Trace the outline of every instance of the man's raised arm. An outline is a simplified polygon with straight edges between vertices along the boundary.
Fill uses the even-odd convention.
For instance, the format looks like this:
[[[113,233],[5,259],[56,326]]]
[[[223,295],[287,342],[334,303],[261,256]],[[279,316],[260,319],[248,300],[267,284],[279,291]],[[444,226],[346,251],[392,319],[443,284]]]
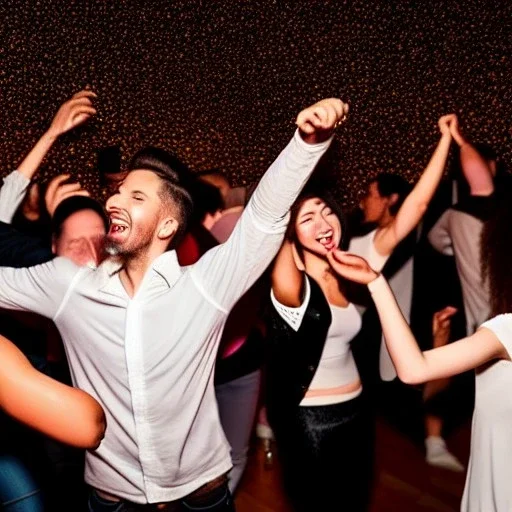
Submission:
[[[338,99],[331,98],[323,100],[304,110],[298,116],[296,122],[298,129],[291,141],[270,167],[261,180],[231,236],[226,243],[209,251],[191,268],[193,279],[206,297],[219,308],[228,311],[236,301],[262,273],[275,256],[282,242],[289,218],[288,211],[311,175],[316,165],[329,146],[336,126],[345,119],[348,112],[348,106]]]

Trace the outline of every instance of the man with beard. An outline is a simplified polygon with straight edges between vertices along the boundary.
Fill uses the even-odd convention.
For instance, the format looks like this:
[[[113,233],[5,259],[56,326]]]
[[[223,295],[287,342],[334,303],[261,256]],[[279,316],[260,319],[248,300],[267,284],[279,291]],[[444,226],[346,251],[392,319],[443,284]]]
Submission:
[[[151,159],[130,172],[115,195],[106,202],[110,221],[108,251],[114,256],[95,269],[81,268],[64,258],[26,269],[0,268],[0,307],[35,311],[54,320],[64,340],[74,383],[99,401],[107,415],[107,431],[99,448],[87,454],[85,480],[93,488],[89,502],[90,511],[114,510],[118,512],[136,509],[138,504],[159,504],[167,509],[234,511],[225,476],[231,465],[230,452],[219,421],[213,385],[214,365],[219,341],[228,312],[270,263],[280,246],[288,218],[288,210],[329,145],[334,128],[347,113],[347,106],[337,99],[326,99],[301,112],[297,119],[298,131],[262,179],[229,241],[209,251],[196,264],[183,268],[178,265],[175,251],[166,249],[182,235],[192,204],[185,186],[186,176],[179,161],[170,158],[161,166]]]

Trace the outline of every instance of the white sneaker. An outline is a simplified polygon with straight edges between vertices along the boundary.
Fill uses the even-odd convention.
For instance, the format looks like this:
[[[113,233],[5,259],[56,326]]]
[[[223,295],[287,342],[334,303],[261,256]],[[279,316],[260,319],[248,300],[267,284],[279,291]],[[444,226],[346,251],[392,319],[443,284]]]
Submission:
[[[437,467],[439,467],[456,472],[463,472],[465,469],[464,465],[452,454],[447,449],[444,439],[434,436],[430,436],[425,440],[426,452],[426,462],[430,465]]]
[[[272,430],[269,426],[262,423],[257,423],[256,428],[256,436],[261,439],[266,440],[274,440],[274,436]]]

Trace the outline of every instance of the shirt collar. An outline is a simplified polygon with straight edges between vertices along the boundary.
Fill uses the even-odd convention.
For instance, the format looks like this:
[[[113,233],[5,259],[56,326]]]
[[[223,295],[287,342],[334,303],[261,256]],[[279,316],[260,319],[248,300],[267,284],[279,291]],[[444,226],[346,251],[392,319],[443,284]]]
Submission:
[[[179,264],[175,250],[171,250],[165,252],[156,258],[146,272],[142,286],[144,286],[144,282],[148,279],[150,273],[155,273],[163,279],[169,289],[174,285],[181,275],[183,270]],[[121,267],[120,263],[112,259],[107,259],[101,266],[105,274],[105,281],[104,286],[100,287],[100,291],[120,297],[126,298],[127,294],[122,284],[118,274]]]

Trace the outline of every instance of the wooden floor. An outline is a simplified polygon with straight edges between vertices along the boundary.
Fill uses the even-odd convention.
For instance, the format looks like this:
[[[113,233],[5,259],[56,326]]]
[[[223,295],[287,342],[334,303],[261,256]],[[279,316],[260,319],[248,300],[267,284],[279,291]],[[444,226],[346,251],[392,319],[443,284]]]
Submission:
[[[371,512],[457,512],[460,508],[460,501],[466,475],[432,467],[425,464],[423,447],[413,442],[383,420],[379,420],[377,427],[377,475]],[[291,512],[281,487],[279,464],[275,459],[271,468],[264,468],[264,450],[261,441],[255,440],[246,472],[241,482],[236,498],[237,512]],[[468,458],[470,429],[469,421],[446,440],[451,450],[466,466]]]

